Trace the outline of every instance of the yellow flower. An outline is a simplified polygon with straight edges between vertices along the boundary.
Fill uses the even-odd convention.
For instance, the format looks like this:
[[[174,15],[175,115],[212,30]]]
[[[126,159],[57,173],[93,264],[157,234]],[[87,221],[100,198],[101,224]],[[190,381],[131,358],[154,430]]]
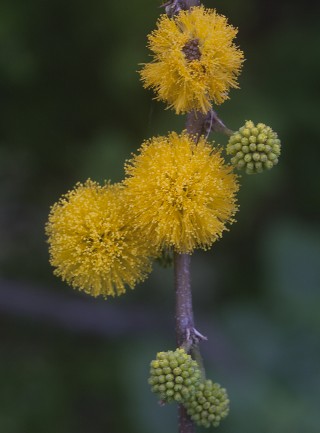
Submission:
[[[141,236],[134,232],[127,219],[126,207],[123,198],[123,186],[106,184],[103,187],[89,179],[85,184],[78,183],[75,188],[62,197],[51,209],[48,222],[46,226],[46,232],[50,246],[50,263],[56,268],[54,273],[73,286],[94,296],[112,296],[124,293],[126,285],[133,288],[136,283],[143,280],[151,268],[150,261],[146,244],[141,242]]]
[[[146,240],[157,248],[172,247],[179,253],[191,253],[195,248],[200,247],[206,249],[221,236],[227,222],[233,222],[232,218],[237,209],[235,193],[238,189],[238,184],[230,166],[225,165],[219,151],[214,149],[202,136],[197,145],[185,131],[180,135],[173,132],[167,137],[155,137],[143,143],[139,154],[126,164],[126,172],[128,176],[125,180],[127,201],[130,211],[134,217],[134,225],[143,231]]]
[[[156,99],[166,102],[175,109],[177,114],[193,110],[205,112],[209,111],[212,101],[216,104],[220,104],[228,98],[229,88],[238,88],[237,79],[243,60],[243,54],[233,42],[238,30],[227,23],[227,19],[214,10],[201,7],[193,7],[190,11],[182,11],[173,18],[163,15],[159,18],[158,27],[148,37],[148,46],[154,54],[153,62],[145,64],[140,73],[145,88],[153,88],[157,94]]]

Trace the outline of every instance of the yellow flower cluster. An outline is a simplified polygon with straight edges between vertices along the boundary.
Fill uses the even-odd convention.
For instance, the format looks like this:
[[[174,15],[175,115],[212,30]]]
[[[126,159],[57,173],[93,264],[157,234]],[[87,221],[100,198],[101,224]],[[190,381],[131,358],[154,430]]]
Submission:
[[[89,179],[85,184],[78,183],[75,188],[62,197],[51,209],[46,229],[50,253],[50,262],[55,268],[54,273],[73,286],[94,296],[112,296],[124,293],[126,286],[133,288],[136,283],[143,280],[151,270],[152,259],[164,248],[171,248],[180,253],[190,253],[196,248],[207,248],[222,235],[227,223],[233,222],[233,217],[237,209],[235,195],[238,189],[237,180],[230,167],[224,163],[219,151],[214,149],[202,136],[197,144],[185,131],[180,135],[173,132],[164,137],[155,137],[143,143],[139,154],[126,164],[126,178],[122,184],[100,186]]]
[[[237,208],[235,194],[238,189],[237,180],[230,167],[225,165],[219,151],[214,149],[202,136],[197,144],[186,132],[179,135],[173,132],[166,137],[156,137],[143,143],[139,154],[126,164],[126,172],[128,176],[124,182],[127,204],[133,217],[134,227],[142,231],[147,241],[159,250],[165,247],[173,247],[178,253],[190,253],[196,248],[209,248],[225,229],[227,222],[231,222]]]
[[[140,73],[145,87],[154,89],[157,99],[168,103],[170,107],[174,108],[177,114],[189,111],[194,109],[207,113],[211,107],[211,100],[216,104],[220,104],[228,98],[229,88],[238,88],[237,77],[240,72],[243,60],[243,54],[233,42],[238,30],[227,23],[227,19],[213,10],[199,6],[187,11],[182,11],[172,19],[163,14],[159,19],[157,28],[148,37],[149,42],[148,46],[153,53],[154,58],[153,62],[145,64]]]
[[[197,248],[207,249],[219,238],[233,220],[234,215],[237,210],[236,199],[238,184],[230,166],[225,164],[220,151],[214,148],[201,136],[197,141],[185,131],[179,135],[173,132],[166,136],[155,137],[143,143],[138,154],[125,164],[126,178],[121,184],[101,186],[90,180],[83,184],[79,183],[52,207],[46,227],[50,252],[50,262],[55,268],[54,273],[73,286],[94,296],[112,296],[124,293],[127,287],[133,288],[136,283],[143,280],[151,269],[152,259],[166,249],[181,253],[190,253]],[[237,30],[228,24],[224,16],[200,6],[181,12],[172,18],[164,15],[159,19],[158,27],[149,37],[149,46],[154,54],[154,62],[145,65],[140,74],[145,86],[155,90],[159,99],[167,102],[178,113],[195,110],[206,113],[210,110],[212,102],[219,104],[228,98],[229,89],[237,86],[237,79],[243,60],[243,54],[233,43]]]
[[[94,296],[102,295],[107,296],[119,295],[125,292],[125,286],[133,288],[136,283],[143,280],[151,270],[150,250],[147,243],[143,242],[143,237],[133,229],[129,222],[123,195],[123,187],[119,185],[109,185],[101,186],[89,179],[85,184],[78,183],[74,189],[65,195],[52,207],[46,227],[46,232],[50,246],[50,262],[55,268],[54,273],[73,286]]]

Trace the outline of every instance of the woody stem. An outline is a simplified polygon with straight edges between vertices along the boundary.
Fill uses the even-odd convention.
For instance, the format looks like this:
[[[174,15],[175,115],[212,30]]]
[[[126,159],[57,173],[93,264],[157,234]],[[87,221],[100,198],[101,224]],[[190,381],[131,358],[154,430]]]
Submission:
[[[191,332],[194,328],[194,324],[192,304],[190,269],[191,256],[187,254],[183,254],[175,253],[174,258],[175,287],[176,293],[176,339],[178,348],[188,346],[190,349],[190,336]],[[195,429],[194,425],[187,413],[183,405],[179,404],[179,433],[194,433]]]
[[[191,285],[191,274],[190,270],[191,260],[191,255],[186,254],[174,253],[174,260],[175,289],[176,293],[176,339],[178,347],[182,347],[188,352],[196,350],[200,358],[200,353],[198,348],[199,334],[195,329],[194,324]],[[196,142],[203,128],[204,116],[201,122],[196,112],[193,111],[188,113],[186,125],[188,133],[193,135]],[[179,433],[195,433],[195,428],[194,424],[188,415],[183,405],[179,404]]]

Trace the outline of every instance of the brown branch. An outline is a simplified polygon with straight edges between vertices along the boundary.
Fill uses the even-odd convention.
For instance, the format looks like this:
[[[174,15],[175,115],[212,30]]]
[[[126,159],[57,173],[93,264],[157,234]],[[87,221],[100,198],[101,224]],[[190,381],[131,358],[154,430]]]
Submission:
[[[185,407],[183,405],[179,405],[178,413],[179,425],[179,433],[195,433],[195,427],[193,422],[190,418],[186,411]]]
[[[174,260],[175,283],[176,297],[176,338],[178,347],[183,347],[188,353],[194,347],[198,352],[198,343],[200,339],[204,338],[195,330],[192,301],[190,263],[191,265],[191,256],[187,254],[174,253]],[[202,133],[206,116],[198,116],[198,112],[192,111],[187,114],[186,128],[188,133],[193,135],[196,142]],[[195,427],[187,413],[183,405],[179,405],[179,433],[195,433]]]
[[[176,339],[178,347],[184,347],[187,352],[189,352],[192,342],[192,335],[194,328],[194,323],[192,303],[191,283],[190,268],[191,256],[187,254],[174,253],[174,260],[175,285],[176,295]]]
[[[200,136],[203,135],[207,138],[211,132],[217,132],[222,133],[229,136],[233,134],[233,131],[228,128],[218,116],[216,112],[212,108],[208,113],[204,113],[197,111],[187,117],[187,121],[186,126],[188,132],[195,137],[195,140],[198,141]]]
[[[174,253],[174,260],[175,285],[176,295],[176,339],[178,347],[184,347],[187,352],[189,352],[192,346],[193,342],[194,321],[192,303],[191,283],[190,268],[191,256],[187,254]],[[179,433],[194,433],[195,429],[194,425],[187,413],[183,405],[179,404]]]
[[[198,342],[202,339],[206,339],[202,335],[195,330],[192,304],[191,281],[190,270],[191,256],[187,254],[174,253],[174,260],[175,285],[176,295],[176,339],[178,347],[182,347],[188,352],[193,350],[201,357],[198,347]],[[211,109],[206,115],[195,111],[192,111],[187,114],[186,128],[188,133],[193,136],[195,141],[198,142],[199,138],[202,134],[208,135],[211,131],[214,120],[214,113]],[[200,6],[200,0],[170,0],[163,5],[168,16],[172,17],[177,14],[181,10],[187,10],[194,6]],[[179,408],[179,433],[195,433],[195,426],[188,415],[184,407],[180,403]]]

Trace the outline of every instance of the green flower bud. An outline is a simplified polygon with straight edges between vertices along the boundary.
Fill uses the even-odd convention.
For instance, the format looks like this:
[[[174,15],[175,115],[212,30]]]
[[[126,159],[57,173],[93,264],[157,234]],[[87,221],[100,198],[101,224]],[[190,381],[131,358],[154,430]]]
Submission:
[[[254,128],[254,123],[251,121],[246,121],[245,126],[245,127],[250,129]]]
[[[270,161],[266,161],[265,164],[264,164],[267,169],[271,169],[273,167],[273,163]]]
[[[242,147],[242,152],[244,153],[249,153],[250,149],[249,146],[245,145]],[[241,152],[237,152],[240,153],[241,153]]]
[[[190,417],[196,424],[207,428],[211,426],[217,427],[220,423],[220,421],[226,417],[229,411],[229,401],[226,390],[218,384],[214,383],[210,380],[207,380],[196,385],[196,391],[188,400],[183,403]]]
[[[182,395],[178,392],[174,394],[174,400],[179,403],[182,401]],[[171,400],[166,400],[169,401]]]
[[[165,383],[166,379],[164,375],[160,375],[159,377],[158,375],[158,382],[161,383]]]
[[[230,137],[227,147],[227,154],[232,155],[231,162],[237,169],[244,169],[247,174],[251,174],[260,173],[271,168],[278,163],[278,159],[281,152],[281,144],[276,133],[268,126],[262,123],[258,123],[256,127],[252,121],[246,121],[245,125]]]
[[[258,142],[264,144],[266,141],[268,137],[266,136],[268,135],[266,135],[262,133],[263,134],[259,134],[257,138]]]
[[[245,165],[245,161],[242,159],[240,159],[237,163],[236,161],[236,165],[238,169],[240,169],[244,167]]]
[[[265,145],[265,147],[264,152],[268,154],[270,152],[273,150],[271,146],[267,145]]]
[[[163,384],[162,384],[158,386],[158,392],[162,394],[163,393],[166,391],[166,386]]]
[[[158,352],[156,360],[151,361],[150,366],[150,377],[148,381],[151,386],[152,392],[157,393],[162,401],[166,402],[176,401],[179,402],[183,402],[189,399],[194,394],[196,387],[201,381],[201,373],[197,363],[182,349],[178,349],[174,351]]]
[[[237,165],[237,163],[238,159],[234,157],[235,158],[231,158],[231,162],[233,165]]]
[[[262,162],[256,162],[255,164],[255,168],[258,174],[259,173],[263,172],[263,166]]]

